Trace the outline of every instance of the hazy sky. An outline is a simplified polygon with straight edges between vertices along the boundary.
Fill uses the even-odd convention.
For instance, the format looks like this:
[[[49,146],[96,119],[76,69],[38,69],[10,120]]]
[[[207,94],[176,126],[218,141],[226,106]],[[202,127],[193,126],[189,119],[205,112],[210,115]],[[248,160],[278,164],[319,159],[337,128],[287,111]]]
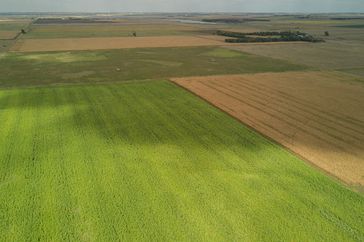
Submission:
[[[61,11],[98,12],[139,12],[143,11],[148,12],[207,12],[211,11],[220,12],[364,12],[364,0],[0,0],[0,12],[9,12],[34,11],[38,12],[49,11]]]

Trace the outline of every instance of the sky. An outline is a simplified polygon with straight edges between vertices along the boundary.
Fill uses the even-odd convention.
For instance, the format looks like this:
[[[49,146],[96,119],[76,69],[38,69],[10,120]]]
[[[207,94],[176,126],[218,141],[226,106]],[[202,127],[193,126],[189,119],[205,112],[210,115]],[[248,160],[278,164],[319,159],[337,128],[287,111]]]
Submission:
[[[0,0],[0,12],[312,12],[364,12],[364,0]]]

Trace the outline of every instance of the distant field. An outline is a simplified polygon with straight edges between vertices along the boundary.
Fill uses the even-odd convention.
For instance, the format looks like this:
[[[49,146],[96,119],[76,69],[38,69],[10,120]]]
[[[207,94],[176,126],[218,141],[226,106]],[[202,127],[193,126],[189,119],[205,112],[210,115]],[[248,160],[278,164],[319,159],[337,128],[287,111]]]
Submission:
[[[0,61],[1,64],[1,59],[3,54],[1,54],[2,53],[8,50],[8,48],[10,45],[12,41],[8,40],[0,40]]]
[[[341,71],[351,74],[356,75],[362,77],[364,77],[364,65],[362,68],[358,68],[346,69],[341,70]],[[364,78],[360,79],[364,82]]]
[[[15,37],[20,31],[4,31],[0,30],[0,39],[11,39]]]
[[[364,59],[364,50],[363,43],[359,42],[339,41],[331,41],[326,43],[318,44],[304,43],[300,44],[296,43],[280,45],[258,45],[250,44],[231,47],[233,49],[273,58],[285,60],[294,63],[309,66],[320,69],[333,69],[358,68],[363,67]]]
[[[361,28],[359,29],[364,28],[364,24],[360,25],[344,25],[336,26],[334,27],[348,28]]]
[[[14,40],[13,40],[17,35],[17,34],[21,32],[21,29],[26,29],[30,22],[30,20],[28,19],[4,19],[0,17],[0,54],[9,50],[12,45],[13,43],[14,45]],[[1,55],[0,58],[1,60]]]
[[[27,20],[15,20],[11,21],[0,21],[0,31],[16,31],[20,32],[22,28],[26,27],[29,23],[31,21]]]
[[[231,25],[230,28],[231,30],[240,31],[255,32],[248,29],[256,29],[260,31],[283,31],[281,30],[290,31],[297,31],[297,30],[308,33],[320,38],[323,38],[330,41],[364,41],[364,31],[361,31],[361,28],[348,28],[336,27],[342,25],[354,26],[363,24],[363,20],[349,20],[341,21],[343,20],[317,19],[309,19],[301,20],[295,19],[291,17],[285,18],[274,18],[268,23],[252,22],[241,25]],[[330,35],[325,37],[325,31],[328,31]]]
[[[183,48],[157,48],[110,50],[106,51],[89,51],[34,53],[11,53],[0,55],[0,86],[17,86],[44,85],[62,83],[93,82],[115,82],[131,80],[151,79],[173,77],[204,75],[249,73],[264,72],[279,72],[291,70],[303,70],[305,67],[288,63],[284,61],[279,61],[268,58],[215,47],[188,47]]]
[[[165,81],[151,82],[126,84],[17,89],[0,91],[0,114],[1,124],[0,147],[0,241],[116,241],[120,240],[169,241],[301,241],[364,241],[364,200],[362,196],[351,191],[314,169],[280,147],[270,142],[218,110],[185,91]]]
[[[254,128],[277,141],[321,168],[350,184],[364,186],[364,111],[363,107],[364,99],[364,86],[354,78],[343,74],[326,72],[289,72],[285,73],[274,73],[226,76],[186,78],[175,79],[173,80]]]
[[[96,38],[81,38],[59,39],[24,39],[20,40],[12,47],[11,51],[22,52],[58,51],[81,50],[89,50],[112,49],[123,49],[138,48],[175,47],[198,46],[217,46],[225,44],[223,38],[218,39],[214,36],[210,37],[186,36],[161,36],[155,37],[128,37]]]
[[[117,24],[104,24],[74,25],[32,25],[32,31],[23,37],[26,38],[47,38],[45,39],[54,38],[75,38],[98,37],[125,37],[132,36],[132,32],[136,32],[137,36],[143,37],[147,36],[186,35],[197,32],[201,29],[195,25],[169,24],[151,24],[143,23],[139,24],[133,23],[121,23]]]

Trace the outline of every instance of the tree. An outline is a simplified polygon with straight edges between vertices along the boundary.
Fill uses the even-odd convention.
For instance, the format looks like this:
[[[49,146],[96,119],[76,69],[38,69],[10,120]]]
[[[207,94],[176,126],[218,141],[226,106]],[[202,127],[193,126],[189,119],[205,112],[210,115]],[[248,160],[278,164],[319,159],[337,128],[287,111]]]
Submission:
[[[24,34],[26,34],[26,31],[23,29],[21,29],[21,33]]]
[[[325,31],[325,36],[329,36],[330,35],[328,31]]]

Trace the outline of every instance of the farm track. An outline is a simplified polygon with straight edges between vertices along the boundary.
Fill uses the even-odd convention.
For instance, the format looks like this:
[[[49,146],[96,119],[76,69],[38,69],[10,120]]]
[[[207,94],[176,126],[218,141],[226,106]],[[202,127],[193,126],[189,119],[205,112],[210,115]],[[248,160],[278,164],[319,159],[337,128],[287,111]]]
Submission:
[[[364,185],[364,123],[362,106],[364,94],[364,88],[359,84],[354,84],[342,77],[337,77],[334,73],[308,72],[291,72],[293,73],[219,76],[188,78],[177,78],[172,80],[190,90],[235,117],[264,134],[272,138],[319,167],[350,184],[357,184]],[[340,108],[330,108],[337,104]],[[303,87],[306,85],[310,86],[307,90]],[[354,98],[345,98],[351,94]],[[339,89],[345,90],[341,95]],[[305,83],[305,79],[313,84]]]

